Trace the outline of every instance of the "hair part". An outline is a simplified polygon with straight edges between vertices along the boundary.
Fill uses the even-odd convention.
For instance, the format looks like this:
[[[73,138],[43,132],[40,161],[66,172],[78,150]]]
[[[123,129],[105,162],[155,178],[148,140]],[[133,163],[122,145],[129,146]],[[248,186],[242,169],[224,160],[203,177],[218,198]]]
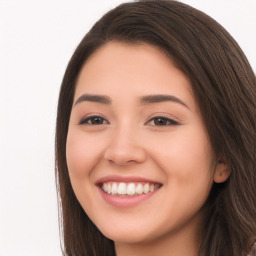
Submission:
[[[56,180],[59,203],[60,224],[63,235],[63,253],[67,255],[110,256],[115,254],[113,241],[103,236],[88,217],[80,205],[74,193],[70,182],[66,160],[66,143],[69,121],[76,85],[76,81],[80,71],[87,59],[102,46],[112,41],[117,41],[130,44],[147,43],[155,46],[162,50],[190,80],[195,98],[200,110],[216,156],[225,158],[231,170],[231,175],[228,181],[222,184],[214,184],[206,205],[205,225],[203,229],[203,237],[199,253],[200,256],[232,255],[237,256],[246,255],[255,241],[256,233],[256,225],[255,221],[256,211],[255,199],[256,171],[256,79],[247,59],[237,43],[221,25],[205,14],[185,4],[169,0],[145,0],[120,5],[103,16],[92,28],[81,41],[70,60],[63,79],[59,96],[56,129]]]

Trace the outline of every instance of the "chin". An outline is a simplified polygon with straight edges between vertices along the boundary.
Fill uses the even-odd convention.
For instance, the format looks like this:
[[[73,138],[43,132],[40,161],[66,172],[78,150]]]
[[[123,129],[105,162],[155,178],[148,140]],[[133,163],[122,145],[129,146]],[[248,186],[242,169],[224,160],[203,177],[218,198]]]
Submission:
[[[114,235],[114,236],[109,237],[105,236],[116,243],[129,244],[137,244],[150,241],[153,239],[148,239],[142,236],[142,237],[135,236],[130,234],[123,234],[119,236]]]
[[[147,242],[156,239],[156,236],[152,234],[153,233],[144,229],[139,232],[134,230],[128,229],[130,230],[120,228],[118,229],[114,229],[100,230],[103,234],[105,236],[111,240],[118,243],[136,243]]]

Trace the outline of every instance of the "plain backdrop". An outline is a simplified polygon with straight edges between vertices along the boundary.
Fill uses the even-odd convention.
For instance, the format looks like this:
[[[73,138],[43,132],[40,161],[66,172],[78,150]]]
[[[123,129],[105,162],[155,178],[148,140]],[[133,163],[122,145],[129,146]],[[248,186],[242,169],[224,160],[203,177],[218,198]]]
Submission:
[[[54,139],[56,110],[59,87],[68,61],[77,45],[87,31],[105,12],[123,1],[119,0],[75,0],[71,1],[59,0],[0,0],[0,256],[60,256],[57,209],[54,175]],[[255,72],[256,69],[256,0],[183,0],[182,2],[189,4],[205,12],[214,18],[224,26],[238,42],[248,58]]]

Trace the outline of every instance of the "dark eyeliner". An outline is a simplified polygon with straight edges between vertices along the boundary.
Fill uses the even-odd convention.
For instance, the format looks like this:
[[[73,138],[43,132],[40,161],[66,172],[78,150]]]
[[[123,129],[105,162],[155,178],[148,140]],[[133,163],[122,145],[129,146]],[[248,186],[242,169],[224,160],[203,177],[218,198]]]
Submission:
[[[169,118],[162,116],[156,116],[152,118],[147,122],[149,123],[153,121],[156,121],[159,123],[157,125],[156,122],[154,124],[154,126],[165,126],[180,125],[180,123],[170,118]]]
[[[79,125],[102,125],[106,123],[104,123],[106,120],[107,124],[109,122],[104,118],[101,116],[97,115],[93,115],[82,119],[79,123]],[[93,123],[93,120],[92,122],[93,118],[95,122],[96,120],[96,123]],[[91,123],[89,123],[89,122],[91,119]]]

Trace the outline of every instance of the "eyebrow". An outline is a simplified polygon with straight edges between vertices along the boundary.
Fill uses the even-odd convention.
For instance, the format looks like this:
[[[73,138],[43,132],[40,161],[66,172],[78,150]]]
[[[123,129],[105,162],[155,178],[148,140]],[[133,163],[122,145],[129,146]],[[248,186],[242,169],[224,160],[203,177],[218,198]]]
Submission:
[[[185,102],[184,102],[180,99],[175,96],[171,95],[163,95],[159,94],[161,95],[152,95],[144,96],[141,98],[140,99],[140,103],[143,104],[147,104],[163,102],[169,101],[181,104],[182,105],[189,109],[189,108]]]
[[[140,104],[142,105],[156,103],[171,101],[172,102],[178,103],[184,106],[189,109],[189,107],[180,99],[175,96],[172,95],[160,94],[158,95],[149,95],[143,96],[140,98],[139,99]],[[74,105],[75,107],[78,103],[86,101],[95,102],[103,104],[110,105],[112,102],[111,98],[107,96],[103,95],[86,94],[82,94],[75,102]]]
[[[75,107],[78,103],[86,101],[102,103],[103,104],[110,105],[112,101],[111,101],[110,97],[102,95],[85,94],[84,94],[78,98],[74,104]]]

